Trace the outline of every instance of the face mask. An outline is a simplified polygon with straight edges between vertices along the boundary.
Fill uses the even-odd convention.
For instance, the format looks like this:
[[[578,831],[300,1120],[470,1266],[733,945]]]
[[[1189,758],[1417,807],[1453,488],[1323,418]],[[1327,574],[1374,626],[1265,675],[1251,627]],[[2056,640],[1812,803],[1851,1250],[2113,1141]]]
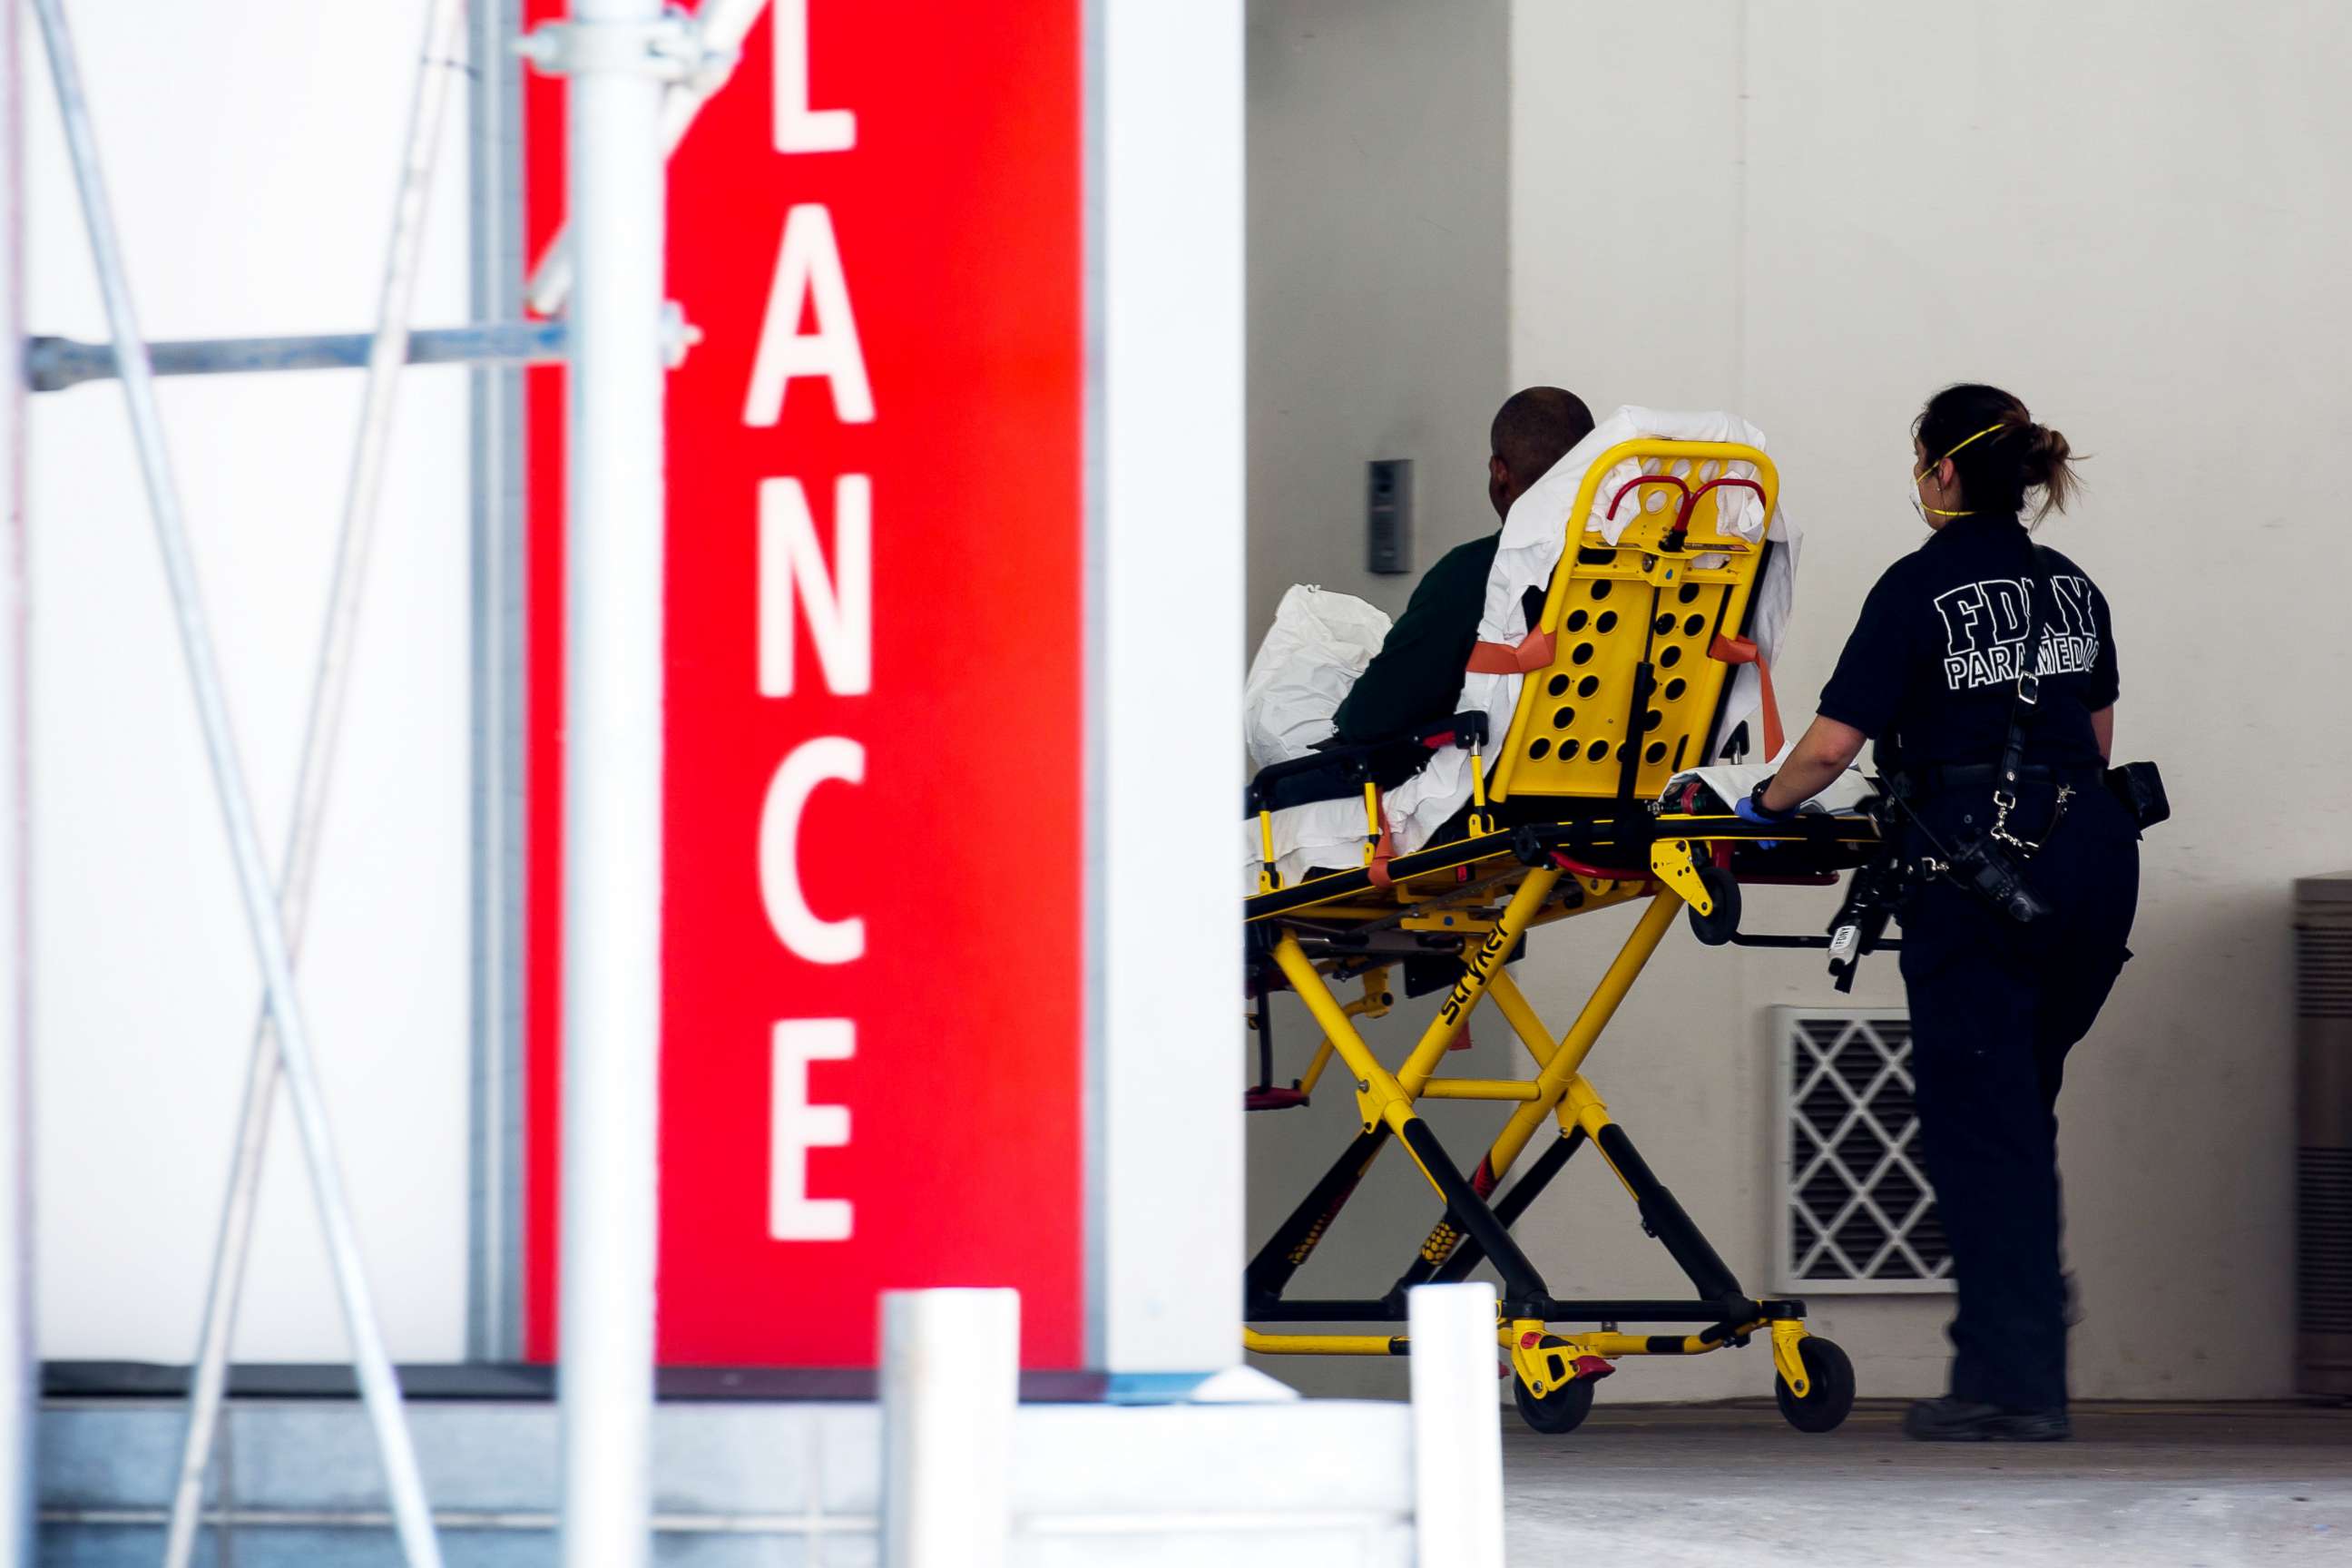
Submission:
[[[1987,427],[1965,438],[1928,466],[1915,472],[1913,482],[1912,506],[1924,523],[1931,518],[1948,520],[1973,515],[1973,510],[1948,510],[1926,507],[1918,493],[1918,487],[1929,472],[1962,449],[1979,440],[2012,427],[2005,421]]]
[[[1910,506],[1922,524],[1932,530],[1956,518],[1973,514],[1966,511],[1949,511],[1926,507],[1920,493],[1920,484],[1926,474],[1924,470],[1915,477],[1909,497]]]

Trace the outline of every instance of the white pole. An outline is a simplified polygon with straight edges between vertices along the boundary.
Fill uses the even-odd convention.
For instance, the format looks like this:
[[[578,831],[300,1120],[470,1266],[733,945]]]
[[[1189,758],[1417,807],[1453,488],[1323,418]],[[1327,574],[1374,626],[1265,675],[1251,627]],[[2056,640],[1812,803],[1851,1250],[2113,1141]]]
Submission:
[[[579,248],[569,395],[562,1021],[563,1025],[560,1322],[563,1558],[576,1568],[635,1568],[649,1556],[649,1458],[655,1319],[656,1114],[661,923],[665,161],[658,136],[665,85],[628,40],[661,19],[662,0],[574,0],[569,83],[569,197]]]
[[[25,388],[16,377],[0,385],[0,1561],[34,1561],[33,1435],[37,1385],[33,1314],[32,1200],[29,1148],[31,1090],[26,1003],[28,910],[26,809],[25,521],[24,518]],[[18,95],[11,91],[0,110],[0,345],[23,343]],[[18,8],[11,4],[0,16],[0,81],[18,83]]]
[[[883,1552],[884,1568],[1003,1568],[1007,1560],[1011,1521],[1010,1459],[1018,1393],[1019,1293],[1010,1289],[944,1289],[886,1293],[882,1300]]]
[[[1087,1154],[1088,1363],[1117,1373],[1209,1373],[1240,1363],[1230,1282],[1244,1268],[1243,1113],[1216,1062],[1187,1043],[1220,1037],[1219,1009],[1242,989],[1242,949],[1221,934],[1230,895],[1210,857],[1169,856],[1167,823],[1226,786],[1213,748],[1168,748],[1166,733],[1230,734],[1240,718],[1244,637],[1244,9],[1242,0],[1092,0],[1089,286],[1086,913],[1089,1037]],[[1185,605],[1185,657],[1174,661],[1154,630],[1171,602]],[[1168,986],[1170,933],[1175,932],[1190,985]]]
[[[465,11],[460,0],[432,0],[414,85],[410,121],[369,360],[361,422],[347,490],[295,794],[295,812],[280,874],[278,905],[291,962],[299,961],[341,720],[400,370],[407,360],[414,292],[423,248],[425,211],[451,80],[461,68],[459,31]],[[244,1101],[206,1299],[166,1543],[165,1568],[187,1568],[199,1528],[204,1480],[213,1451],[278,1077],[278,1041],[266,999],[254,1032]]]
[[[706,103],[728,81],[741,43],[770,0],[703,0],[693,15],[701,42],[712,65],[691,79],[673,83],[666,89],[661,127],[664,159],[675,151]],[[549,241],[530,276],[526,298],[530,310],[550,317],[562,310],[575,279],[569,224],[560,226]],[[804,8],[809,0],[785,0]]]
[[[1503,1568],[1504,1554],[1500,1414],[1496,1396],[1496,1291],[1489,1282],[1419,1286],[1408,1293],[1418,1568]]]
[[[131,305],[123,256],[103,185],[90,120],[60,0],[33,0],[47,44],[68,150],[76,176],[188,671],[248,924],[280,1042],[279,1053],[353,1352],[355,1372],[382,1455],[395,1524],[409,1563],[438,1567],[440,1555],[414,1450],[401,1408],[399,1385],[380,1332],[341,1180],[288,948],[243,773],[163,436],[152,369]]]

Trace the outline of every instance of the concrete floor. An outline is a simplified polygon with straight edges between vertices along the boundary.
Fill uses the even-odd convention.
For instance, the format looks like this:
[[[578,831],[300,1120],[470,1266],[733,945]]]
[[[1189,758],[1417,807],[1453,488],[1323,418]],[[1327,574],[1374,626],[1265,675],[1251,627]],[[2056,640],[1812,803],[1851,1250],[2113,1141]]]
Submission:
[[[1971,1564],[2223,1568],[2239,1564],[2352,1564],[2352,1408],[2288,1405],[2078,1405],[2072,1443],[1936,1445],[1907,1442],[1898,1430],[1902,1402],[1865,1403],[1837,1433],[1808,1436],[1785,1426],[1769,1403],[1698,1406],[1608,1406],[1606,1393],[1591,1416],[1575,1434],[1549,1438],[1511,1424],[1505,1438],[1507,1558],[1513,1568],[1590,1563],[1755,1568]]]

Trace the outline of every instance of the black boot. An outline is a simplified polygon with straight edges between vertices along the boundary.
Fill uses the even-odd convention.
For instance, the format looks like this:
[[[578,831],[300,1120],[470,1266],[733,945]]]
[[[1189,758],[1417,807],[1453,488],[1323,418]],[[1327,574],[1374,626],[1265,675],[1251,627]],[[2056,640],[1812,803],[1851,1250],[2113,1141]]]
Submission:
[[[2063,1407],[2042,1411],[2011,1410],[1999,1405],[1964,1401],[1948,1397],[1915,1402],[1906,1412],[1903,1426],[1906,1436],[1921,1441],[2063,1441],[2072,1436],[2069,1417]]]

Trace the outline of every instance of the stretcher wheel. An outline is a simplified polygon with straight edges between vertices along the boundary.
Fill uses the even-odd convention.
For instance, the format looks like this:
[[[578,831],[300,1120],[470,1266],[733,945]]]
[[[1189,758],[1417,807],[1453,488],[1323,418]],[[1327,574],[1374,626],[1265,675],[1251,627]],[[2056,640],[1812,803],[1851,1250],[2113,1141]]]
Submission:
[[[1712,913],[1702,917],[1695,907],[1687,910],[1693,931],[1703,944],[1713,946],[1728,944],[1738,931],[1741,911],[1739,885],[1729,870],[1702,862],[1696,868],[1700,880],[1715,907]]]
[[[1809,1335],[1799,1342],[1798,1351],[1810,1383],[1810,1392],[1801,1399],[1792,1393],[1785,1380],[1775,1375],[1775,1395],[1781,1415],[1798,1431],[1824,1434],[1842,1425],[1851,1412],[1856,1396],[1855,1374],[1849,1356],[1832,1342]]]
[[[1534,1430],[1549,1435],[1563,1435],[1572,1431],[1583,1422],[1593,1405],[1596,1378],[1576,1377],[1556,1387],[1541,1396],[1536,1396],[1524,1380],[1513,1377],[1515,1400],[1520,1415]]]

